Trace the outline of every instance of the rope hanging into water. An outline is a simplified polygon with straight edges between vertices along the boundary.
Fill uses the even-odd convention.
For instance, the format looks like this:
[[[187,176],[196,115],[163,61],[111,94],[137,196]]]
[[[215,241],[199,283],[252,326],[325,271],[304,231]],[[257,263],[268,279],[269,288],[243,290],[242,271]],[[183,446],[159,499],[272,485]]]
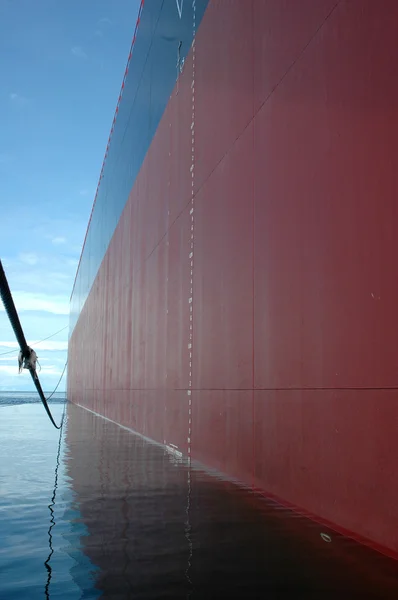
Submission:
[[[18,343],[23,354],[24,354],[28,351],[28,347],[16,309],[1,260],[0,261],[0,295]],[[35,370],[32,366],[29,366],[29,371],[37,391],[44,407],[52,423],[56,429],[60,429],[62,424],[58,427],[53,418],[42,389],[39,379]],[[66,365],[57,386],[58,387],[66,368]],[[55,390],[51,395],[55,394]]]
[[[66,369],[68,361],[66,361],[65,365],[59,380],[55,388],[51,394],[47,397],[47,401],[55,394],[60,384]],[[61,425],[62,427],[62,424]]]
[[[50,600],[50,595],[49,591],[52,575],[52,567],[50,563],[54,550],[52,540],[52,530],[55,525],[54,511],[58,482],[58,471],[60,463],[60,457],[63,428],[65,416],[66,401],[65,401],[61,420],[57,454],[55,472],[55,478],[52,498],[50,503],[48,506],[50,513],[50,525],[48,530],[49,546],[49,554],[44,564],[47,571],[47,581],[45,587],[45,595],[47,600]]]

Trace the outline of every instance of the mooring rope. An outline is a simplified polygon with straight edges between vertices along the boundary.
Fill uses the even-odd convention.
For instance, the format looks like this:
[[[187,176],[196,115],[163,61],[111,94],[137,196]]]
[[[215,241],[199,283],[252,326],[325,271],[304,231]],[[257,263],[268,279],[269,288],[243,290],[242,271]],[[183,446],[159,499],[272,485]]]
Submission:
[[[0,261],[0,295],[10,322],[23,355],[25,355],[28,350],[28,346],[26,340],[19,318],[1,260]],[[30,364],[28,368],[35,386],[44,407],[52,423],[56,429],[60,429],[62,424],[57,426],[53,418],[45,397],[38,377],[35,369]],[[55,389],[50,396],[50,399],[58,387],[66,368],[66,363],[60,379]]]
[[[60,384],[66,369],[68,361],[66,361],[65,365],[59,380],[53,392],[47,397],[47,401],[55,394]]]

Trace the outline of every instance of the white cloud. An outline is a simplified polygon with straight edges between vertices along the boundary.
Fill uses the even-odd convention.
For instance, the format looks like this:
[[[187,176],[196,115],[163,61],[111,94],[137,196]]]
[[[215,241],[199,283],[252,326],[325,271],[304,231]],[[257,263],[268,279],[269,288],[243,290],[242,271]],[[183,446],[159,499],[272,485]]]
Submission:
[[[2,257],[4,265],[12,292],[19,291],[25,291],[30,293],[45,294],[50,300],[53,295],[59,296],[63,295],[68,303],[76,271],[76,262],[80,253],[73,251],[74,243],[73,232],[69,231],[67,236],[57,235],[57,231],[51,235],[43,234],[41,240],[41,244],[45,238],[44,248],[38,253],[26,252],[16,258]],[[52,243],[53,238],[66,238],[66,243],[62,245],[59,239],[52,246],[53,250],[48,251],[47,238]]]
[[[66,351],[68,347],[68,342],[66,341],[45,341],[35,345],[37,352],[46,351]],[[28,342],[33,345],[34,341]]]
[[[20,253],[19,256],[20,261],[28,265],[36,265],[38,261],[38,258],[36,254],[32,253]]]
[[[60,376],[63,370],[63,368],[57,368],[56,366],[52,365],[53,366],[42,365],[41,371],[38,372],[39,376],[42,375],[55,375]]]
[[[68,328],[61,332],[55,337],[41,343],[36,342],[53,334],[68,325],[69,309],[69,300],[81,247],[74,249],[83,238],[87,222],[74,213],[67,210],[59,217],[49,216],[51,211],[46,212],[38,217],[34,225],[26,222],[26,214],[20,215],[24,229],[30,228],[22,243],[13,244],[13,238],[4,240],[8,255],[1,256],[22,326],[28,342],[37,352],[42,369],[39,374],[43,389],[51,392],[57,384],[67,358]],[[22,390],[35,392],[30,374],[18,375],[17,356],[19,350],[11,326],[0,301],[0,355],[11,350],[11,353],[0,356],[0,390]],[[5,217],[1,224],[0,233],[12,231],[13,219]],[[87,189],[90,194],[89,182],[81,181],[75,189],[74,196],[78,198],[80,189]],[[66,378],[65,375],[59,387],[60,392],[65,389]],[[0,148],[0,152],[7,152],[5,148]]]
[[[71,53],[78,58],[87,59],[87,55],[84,51],[80,46],[75,46],[71,48]]]
[[[66,238],[61,236],[57,236],[59,237],[55,237],[51,240],[53,244],[57,245],[61,244],[65,244],[66,242]]]
[[[46,366],[42,366],[40,373],[38,370],[39,377],[41,372],[42,375],[55,375],[60,376],[63,369],[54,366],[50,366],[44,365]],[[18,375],[18,366],[4,365],[0,365],[0,372],[4,373],[8,375]],[[23,373],[25,374],[25,370]]]
[[[29,99],[18,93],[14,92],[13,92],[9,94],[9,98],[12,103],[17,106],[22,107],[28,104],[29,103]]]
[[[44,362],[59,363],[62,367],[63,368],[66,360],[64,355],[61,357],[52,356],[50,357],[44,357],[40,355],[40,364],[43,364]]]
[[[102,25],[103,26],[105,26],[105,30],[108,26],[112,25],[112,21],[107,17],[104,17],[100,19],[96,22],[97,28],[95,31],[94,35],[97,37],[103,37]]]
[[[45,341],[38,344],[36,340],[27,340],[27,344],[37,349],[37,352],[42,351],[66,351],[68,347],[68,341]],[[18,343],[14,341],[0,341],[0,347],[8,348],[13,349],[13,348],[18,349],[19,347]]]
[[[13,294],[14,301],[18,312],[25,311],[42,311],[60,315],[69,315],[69,301],[68,297],[55,295],[51,296],[41,293],[35,293],[20,291],[15,291]],[[0,304],[0,311],[4,311],[4,307]]]
[[[18,367],[13,366],[9,365],[0,365],[0,372],[5,373],[9,375],[13,375],[18,374]]]
[[[0,341],[0,348],[8,348],[12,349],[13,348],[17,348],[18,346],[19,345],[15,342],[11,341]]]

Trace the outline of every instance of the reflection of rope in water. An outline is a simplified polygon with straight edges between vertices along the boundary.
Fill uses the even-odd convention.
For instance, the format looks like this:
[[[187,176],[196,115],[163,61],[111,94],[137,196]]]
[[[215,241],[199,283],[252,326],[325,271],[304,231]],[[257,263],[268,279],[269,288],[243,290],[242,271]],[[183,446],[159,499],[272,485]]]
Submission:
[[[192,564],[193,544],[192,546],[191,531],[190,517],[191,497],[191,461],[189,456],[188,463],[187,472],[188,476],[187,478],[188,486],[187,501],[187,505],[186,509],[187,519],[185,523],[185,536],[187,540],[188,544],[189,552],[187,564],[187,568],[185,572],[186,578],[191,587],[190,591],[187,595],[187,598],[190,598],[193,590],[193,586],[192,581],[189,574],[189,570]]]
[[[134,589],[130,574],[131,569],[128,569],[132,563],[129,553],[130,541],[134,535],[133,530],[130,534],[130,526],[132,522],[130,518],[130,507],[128,499],[129,491],[133,488],[133,483],[131,479],[131,470],[129,462],[125,463],[126,458],[123,454],[123,460],[119,463],[122,469],[123,475],[122,479],[124,487],[124,492],[122,500],[122,506],[121,513],[124,519],[124,525],[122,531],[123,549],[123,553],[125,561],[123,569],[123,577],[129,588],[129,593],[128,597],[134,597]],[[129,451],[129,446],[127,446],[127,458]],[[121,431],[118,427],[119,436]]]
[[[65,414],[65,409],[67,401],[65,400],[64,404],[63,413],[61,421],[57,455],[56,462],[55,475],[53,493],[52,497],[51,502],[48,506],[50,513],[50,526],[48,532],[49,543],[49,547],[50,551],[47,559],[44,563],[47,571],[47,581],[45,587],[45,596],[47,600],[50,600],[49,589],[52,576],[52,569],[50,563],[50,561],[54,551],[52,543],[52,529],[56,523],[54,517],[54,512],[53,508],[55,505],[56,494],[58,482],[58,471],[60,460],[60,454],[62,438],[62,434]]]

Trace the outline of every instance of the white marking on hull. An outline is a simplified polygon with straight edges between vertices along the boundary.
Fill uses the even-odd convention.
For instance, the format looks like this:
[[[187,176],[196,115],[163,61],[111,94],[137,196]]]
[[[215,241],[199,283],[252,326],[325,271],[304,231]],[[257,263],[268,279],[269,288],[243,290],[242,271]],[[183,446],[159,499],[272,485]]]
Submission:
[[[176,0],[177,9],[179,16],[180,20],[182,17],[183,6],[184,0]]]

